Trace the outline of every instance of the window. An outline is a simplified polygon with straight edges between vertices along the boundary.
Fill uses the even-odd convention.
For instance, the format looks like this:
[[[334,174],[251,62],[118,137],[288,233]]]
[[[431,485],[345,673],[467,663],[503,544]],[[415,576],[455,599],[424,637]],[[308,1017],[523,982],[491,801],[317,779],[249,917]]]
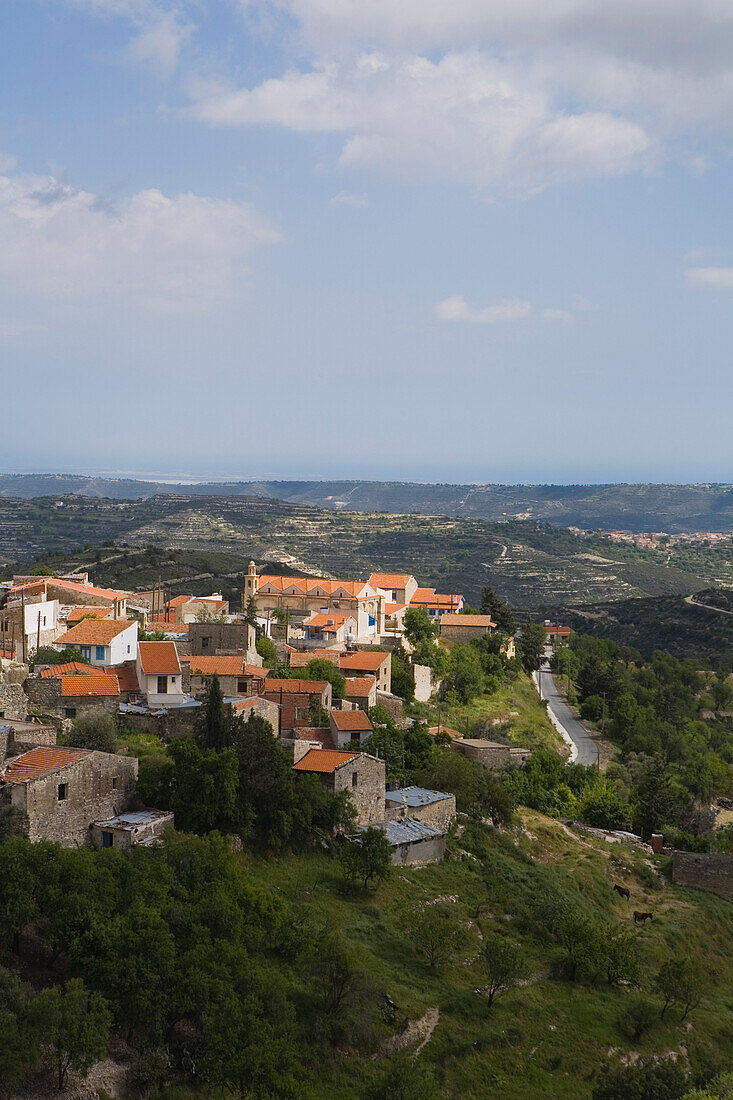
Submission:
[[[210,637],[201,637],[201,646],[202,650],[209,648],[210,642]]]
[[[104,830],[102,833],[102,848],[113,848],[113,834],[109,831]]]
[[[247,679],[238,679],[237,684],[237,694],[247,694],[248,688]]]
[[[118,778],[116,777],[112,777],[112,789],[116,791],[118,784]]]
[[[85,646],[83,645],[79,647],[83,657],[90,661],[91,658],[91,646]]]
[[[373,615],[369,615],[368,619],[369,627],[374,627],[376,623],[376,619]]]
[[[358,775],[356,771],[355,770],[352,774],[352,787],[357,787],[358,783]]]
[[[95,660],[105,662],[105,647],[102,645],[96,645],[95,650]]]
[[[43,627],[46,627],[47,618],[44,614],[43,619],[43,624],[42,622]]]
[[[65,718],[72,719],[76,717],[76,708],[72,707],[66,707],[65,710]]]
[[[65,782],[58,785],[58,801],[63,801],[67,799],[68,790],[68,786]]]
[[[162,694],[167,693],[168,687],[168,680],[167,676],[161,675],[157,677],[157,690],[158,694]]]

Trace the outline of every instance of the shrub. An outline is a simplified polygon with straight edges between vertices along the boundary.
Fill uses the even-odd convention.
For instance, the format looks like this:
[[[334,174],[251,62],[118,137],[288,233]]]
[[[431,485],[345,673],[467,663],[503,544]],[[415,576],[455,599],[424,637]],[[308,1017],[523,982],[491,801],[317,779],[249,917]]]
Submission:
[[[633,1001],[621,1014],[618,1021],[619,1028],[623,1035],[633,1042],[638,1043],[646,1033],[650,1031],[657,1019],[657,1007],[647,999],[640,997]]]
[[[600,721],[603,717],[604,713],[604,701],[602,697],[597,695],[592,695],[583,701],[580,708],[580,712],[581,718],[591,721],[596,722]]]

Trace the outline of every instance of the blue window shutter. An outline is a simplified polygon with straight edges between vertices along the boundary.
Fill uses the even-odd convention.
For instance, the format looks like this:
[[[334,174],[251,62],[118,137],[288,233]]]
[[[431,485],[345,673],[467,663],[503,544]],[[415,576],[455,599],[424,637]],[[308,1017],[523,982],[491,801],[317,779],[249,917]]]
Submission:
[[[96,660],[101,661],[105,661],[105,647],[102,645],[96,645]]]

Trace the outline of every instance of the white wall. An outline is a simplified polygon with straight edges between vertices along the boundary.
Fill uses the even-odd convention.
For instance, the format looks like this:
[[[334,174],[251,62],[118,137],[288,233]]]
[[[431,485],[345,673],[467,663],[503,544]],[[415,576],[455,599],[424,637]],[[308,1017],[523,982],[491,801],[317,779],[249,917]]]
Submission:
[[[137,660],[138,648],[138,620],[132,620],[129,627],[113,638],[108,649],[108,662],[110,666],[119,665],[127,661]]]

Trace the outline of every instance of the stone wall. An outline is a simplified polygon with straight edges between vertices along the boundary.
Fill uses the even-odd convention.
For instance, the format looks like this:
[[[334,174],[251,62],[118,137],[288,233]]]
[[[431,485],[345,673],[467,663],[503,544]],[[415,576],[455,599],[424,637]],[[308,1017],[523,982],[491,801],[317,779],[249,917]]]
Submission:
[[[22,683],[2,683],[0,687],[0,723],[4,719],[19,721],[25,721],[28,711],[28,702]]]
[[[97,752],[93,753],[62,769],[24,784],[13,785],[10,789],[12,803],[20,812],[25,834],[31,841],[46,840],[54,841],[65,847],[78,847],[91,841],[90,826],[93,821],[113,817],[128,807],[134,794],[138,765],[137,758]],[[59,800],[59,786],[65,784],[65,798]]]
[[[441,638],[448,641],[459,643],[467,643],[482,637],[490,632],[489,628],[482,626],[445,624],[441,626]]]
[[[196,723],[201,713],[201,707],[186,707],[169,711],[164,714],[153,712],[139,713],[129,712],[118,715],[118,722],[120,726],[133,731],[150,733],[158,737],[165,742],[185,736],[193,736]]]
[[[357,815],[357,824],[368,825],[380,823],[384,820],[385,768],[384,761],[364,753],[358,753],[354,760],[338,768],[334,774],[333,790],[348,790]],[[356,774],[356,785],[352,780]]]
[[[420,865],[440,862],[445,857],[446,843],[445,835],[437,837],[430,837],[393,847],[391,861],[393,865]]]
[[[398,696],[387,692],[377,691],[376,701],[376,705],[383,706],[396,723],[399,728],[405,728],[405,723],[403,713],[403,700]]]
[[[248,663],[261,664],[261,658],[256,655],[254,629],[244,622],[226,623],[199,623],[193,622],[188,624],[189,653],[193,655],[222,655],[251,654]]]
[[[18,661],[12,661],[0,660],[0,683],[5,684],[22,684],[28,676],[29,672],[28,665]]]
[[[729,901],[733,901],[733,854],[696,853],[675,851],[672,854],[673,882],[678,885],[693,887],[717,894]]]
[[[524,764],[531,754],[530,750],[480,739],[454,739],[451,743],[451,748],[490,770],[503,770],[509,767],[519,767]]]
[[[399,820],[410,817],[440,830],[448,831],[456,819],[456,802],[454,794],[438,801],[419,806],[407,806],[387,800],[385,804],[385,820]]]

